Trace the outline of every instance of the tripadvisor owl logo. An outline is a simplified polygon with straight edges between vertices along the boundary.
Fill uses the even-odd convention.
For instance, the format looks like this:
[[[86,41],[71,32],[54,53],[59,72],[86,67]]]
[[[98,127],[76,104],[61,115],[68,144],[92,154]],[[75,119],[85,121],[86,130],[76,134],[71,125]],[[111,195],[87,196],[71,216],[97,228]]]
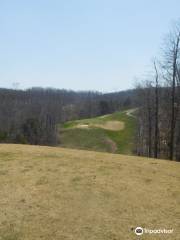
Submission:
[[[136,227],[135,232],[136,235],[142,235],[143,233],[143,228],[141,227]]]

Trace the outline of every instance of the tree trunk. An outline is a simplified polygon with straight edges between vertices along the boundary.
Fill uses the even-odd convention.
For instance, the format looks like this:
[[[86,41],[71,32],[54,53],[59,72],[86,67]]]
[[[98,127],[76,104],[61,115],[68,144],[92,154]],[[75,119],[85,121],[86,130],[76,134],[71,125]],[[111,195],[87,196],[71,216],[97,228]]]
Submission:
[[[178,35],[176,43],[174,47],[173,56],[173,69],[172,84],[171,101],[171,127],[170,138],[170,142],[169,147],[170,147],[169,151],[170,157],[169,155],[170,160],[173,160],[174,156],[174,141],[175,127],[176,123],[175,118],[175,99],[176,83],[177,63],[177,59],[179,44],[179,39],[180,35],[179,37]]]
[[[158,149],[159,139],[158,141],[159,137],[159,93],[158,78],[158,74],[156,64],[154,61],[154,66],[156,74],[156,80],[155,95],[155,132],[154,147],[154,158],[158,158]]]

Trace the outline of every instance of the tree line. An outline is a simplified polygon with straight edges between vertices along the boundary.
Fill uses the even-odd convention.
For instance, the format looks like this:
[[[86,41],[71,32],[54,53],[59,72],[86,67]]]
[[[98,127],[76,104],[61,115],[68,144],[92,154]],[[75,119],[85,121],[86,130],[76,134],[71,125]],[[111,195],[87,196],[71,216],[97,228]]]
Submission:
[[[58,125],[67,121],[98,116],[110,113],[127,108],[134,104],[135,92],[132,90],[122,92],[103,94],[98,92],[86,91],[79,91],[79,92],[55,89],[31,88],[33,89],[22,90],[4,89],[0,89],[0,142],[21,143],[44,145],[58,145],[61,141],[61,137],[58,132]]]
[[[137,154],[140,155],[157,158],[163,158],[180,161],[180,23],[177,23],[166,37],[165,42],[162,47],[162,57],[158,60],[154,60],[152,66],[152,73],[148,75],[146,79],[137,86],[137,95],[139,110],[137,116],[138,123],[136,141]]]

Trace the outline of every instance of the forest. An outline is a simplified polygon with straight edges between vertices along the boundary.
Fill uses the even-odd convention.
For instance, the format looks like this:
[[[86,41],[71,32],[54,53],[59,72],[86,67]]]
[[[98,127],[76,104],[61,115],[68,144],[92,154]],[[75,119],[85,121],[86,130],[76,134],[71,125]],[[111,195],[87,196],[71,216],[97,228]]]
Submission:
[[[0,142],[32,144],[39,145],[58,145],[61,141],[61,136],[57,136],[57,124],[66,122],[66,121],[93,117],[103,115],[135,106],[135,90],[131,90],[122,92],[104,94],[97,92],[79,92],[54,89],[32,88],[33,89],[24,90],[0,89]]]

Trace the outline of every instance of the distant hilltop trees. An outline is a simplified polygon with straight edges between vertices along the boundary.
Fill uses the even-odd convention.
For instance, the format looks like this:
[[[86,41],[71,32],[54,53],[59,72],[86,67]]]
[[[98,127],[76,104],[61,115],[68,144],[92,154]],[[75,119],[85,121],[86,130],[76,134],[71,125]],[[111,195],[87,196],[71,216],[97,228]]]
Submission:
[[[0,142],[7,142],[44,145],[57,145],[61,137],[57,135],[57,124],[70,120],[93,117],[106,114],[132,107],[135,102],[135,91],[131,90],[122,92],[103,94],[96,92],[79,92],[54,89],[33,88],[28,90],[6,89],[0,89]]]

